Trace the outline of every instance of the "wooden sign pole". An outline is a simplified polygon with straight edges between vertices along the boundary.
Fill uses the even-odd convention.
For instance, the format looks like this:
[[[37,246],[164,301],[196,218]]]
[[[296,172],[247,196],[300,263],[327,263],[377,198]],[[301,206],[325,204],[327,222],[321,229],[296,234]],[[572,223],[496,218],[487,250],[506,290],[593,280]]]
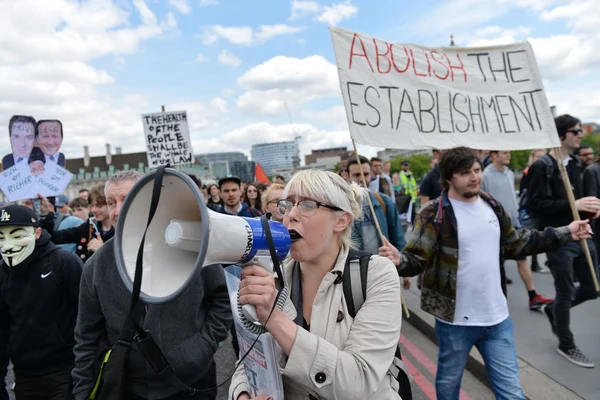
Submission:
[[[377,231],[380,237],[382,244],[385,244],[385,237],[382,232],[379,222],[376,216],[374,208],[370,195],[367,196],[367,198],[370,210],[373,217]],[[355,141],[352,139],[353,148],[360,171],[364,187],[369,191],[369,188],[363,171],[362,166]],[[401,290],[401,300],[406,317],[410,319],[410,313],[407,307],[406,302],[403,295]],[[398,249],[399,253],[402,249]]]
[[[560,148],[554,148],[553,151],[557,159],[560,172],[562,176],[562,180],[564,184],[574,221],[579,221],[580,219],[579,213],[575,204],[575,200],[570,180],[566,169],[564,165],[564,160]],[[587,240],[581,240],[581,245],[585,255],[595,287],[596,292],[600,291],[599,285],[595,271],[595,267],[592,260]]]

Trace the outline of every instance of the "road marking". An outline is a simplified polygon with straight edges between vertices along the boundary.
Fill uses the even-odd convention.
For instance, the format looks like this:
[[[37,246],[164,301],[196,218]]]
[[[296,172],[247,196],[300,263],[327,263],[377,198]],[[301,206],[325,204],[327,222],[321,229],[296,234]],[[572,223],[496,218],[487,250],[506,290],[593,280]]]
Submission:
[[[402,359],[406,366],[411,377],[413,382],[417,384],[421,390],[429,400],[436,400],[436,393],[435,388],[431,382],[405,357]]]
[[[437,370],[437,365],[413,343],[403,335],[401,335],[400,342],[401,346],[416,359],[417,362],[422,366],[435,378]],[[461,389],[460,392],[460,400],[472,400],[468,394]],[[403,359],[403,361],[407,361]]]

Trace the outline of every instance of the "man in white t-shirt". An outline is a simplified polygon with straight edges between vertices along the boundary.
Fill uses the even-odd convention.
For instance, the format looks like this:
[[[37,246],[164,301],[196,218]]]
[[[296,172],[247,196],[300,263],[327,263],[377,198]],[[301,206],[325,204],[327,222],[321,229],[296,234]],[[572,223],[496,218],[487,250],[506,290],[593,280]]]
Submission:
[[[513,336],[513,327],[506,300],[506,279],[500,267],[505,258],[517,258],[535,253],[544,252],[575,240],[590,237],[589,221],[577,221],[561,228],[548,228],[542,232],[533,230],[516,230],[501,205],[487,193],[480,192],[482,180],[482,167],[474,151],[463,147],[448,150],[441,159],[439,164],[444,190],[439,198],[428,203],[419,211],[413,230],[407,237],[408,244],[400,254],[399,276],[414,276],[425,271],[421,296],[421,308],[437,317],[435,328],[439,349],[436,389],[438,400],[458,400],[462,375],[471,349],[474,345],[482,355],[495,396],[499,399],[525,399],[520,383],[516,352]]]

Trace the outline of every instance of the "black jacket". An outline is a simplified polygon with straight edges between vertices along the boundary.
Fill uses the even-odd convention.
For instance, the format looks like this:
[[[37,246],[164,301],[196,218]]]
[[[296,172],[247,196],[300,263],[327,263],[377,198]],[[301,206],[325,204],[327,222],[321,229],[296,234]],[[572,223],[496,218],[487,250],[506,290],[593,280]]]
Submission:
[[[544,161],[539,159],[530,166],[528,173],[528,194],[529,198],[527,210],[541,224],[536,228],[541,229],[549,226],[554,227],[564,226],[570,224],[573,220],[573,218],[568,199],[557,162],[554,158],[549,155],[545,155],[542,157],[549,157],[553,165],[548,183],[548,167]],[[582,198],[581,166],[578,158],[572,155],[570,160],[567,166],[567,170],[575,199]]]
[[[76,254],[84,263],[90,258],[93,252],[87,250],[87,244],[92,239],[96,237],[96,230],[100,232],[102,239],[105,243],[114,236],[114,227],[107,231],[103,231],[99,223],[90,223],[89,219],[82,224],[72,228],[54,231],[54,224],[55,214],[51,212],[46,218],[42,220],[42,226],[51,236],[52,242],[56,244],[66,244],[73,243],[77,244],[76,250]]]
[[[74,329],[77,318],[79,287],[82,270],[82,263],[74,254],[59,248],[50,241],[50,235],[43,230],[33,253],[19,265],[9,268],[0,258],[0,365],[5,375],[9,358],[14,365],[14,371],[17,376],[35,376],[74,366]]]

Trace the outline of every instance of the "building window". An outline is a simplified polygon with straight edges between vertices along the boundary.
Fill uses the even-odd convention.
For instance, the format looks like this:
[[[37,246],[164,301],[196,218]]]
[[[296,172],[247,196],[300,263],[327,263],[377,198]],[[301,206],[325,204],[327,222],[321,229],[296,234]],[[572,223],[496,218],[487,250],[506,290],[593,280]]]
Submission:
[[[129,170],[129,165],[128,163],[124,163],[123,168],[123,170]]]

